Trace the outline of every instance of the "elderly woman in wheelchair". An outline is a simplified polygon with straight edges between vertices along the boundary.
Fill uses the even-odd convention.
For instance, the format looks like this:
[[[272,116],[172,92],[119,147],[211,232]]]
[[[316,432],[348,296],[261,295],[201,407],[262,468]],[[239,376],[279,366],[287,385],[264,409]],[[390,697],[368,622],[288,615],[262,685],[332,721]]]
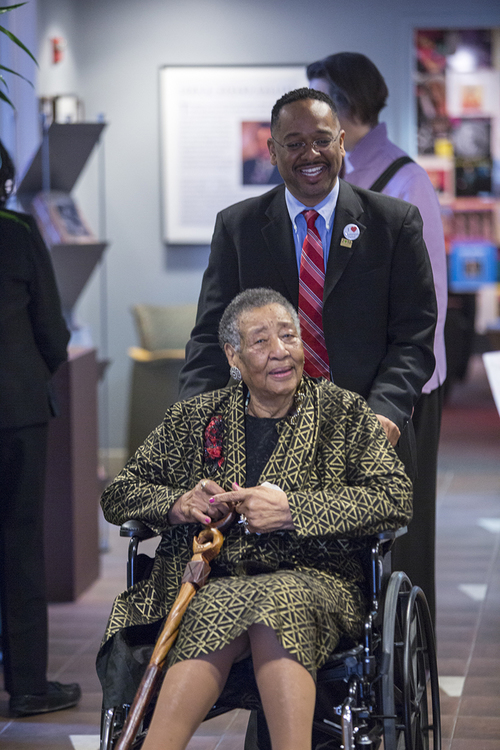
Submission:
[[[98,660],[98,670],[105,689],[124,642],[131,647],[146,633],[155,632],[175,599],[196,532],[235,509],[240,521],[229,527],[208,581],[188,606],[175,644],[168,656],[168,666],[143,749],[182,749],[222,693],[234,664],[243,675],[242,664],[252,668],[269,728],[273,750],[306,750],[310,748],[316,690],[316,675],[343,638],[355,643],[361,636],[367,607],[362,558],[367,539],[383,530],[401,528],[411,519],[411,484],[376,417],[362,398],[323,380],[312,380],[303,374],[304,356],[297,313],[280,294],[263,288],[241,292],[226,309],[220,322],[219,337],[237,384],[178,403],[167,410],[163,423],[152,433],[103,495],[102,506],[107,520],[118,525],[129,519],[140,519],[162,537],[150,576],[116,598]],[[246,676],[233,689],[234,705],[249,691]]]

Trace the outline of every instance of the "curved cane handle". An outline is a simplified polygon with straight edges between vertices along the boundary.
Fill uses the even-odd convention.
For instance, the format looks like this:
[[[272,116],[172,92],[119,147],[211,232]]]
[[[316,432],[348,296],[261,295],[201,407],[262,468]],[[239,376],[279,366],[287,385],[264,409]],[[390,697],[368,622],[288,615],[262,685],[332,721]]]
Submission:
[[[219,529],[211,526],[201,531],[193,540],[193,553],[196,555],[201,555],[208,563],[218,555],[223,543],[223,535]]]

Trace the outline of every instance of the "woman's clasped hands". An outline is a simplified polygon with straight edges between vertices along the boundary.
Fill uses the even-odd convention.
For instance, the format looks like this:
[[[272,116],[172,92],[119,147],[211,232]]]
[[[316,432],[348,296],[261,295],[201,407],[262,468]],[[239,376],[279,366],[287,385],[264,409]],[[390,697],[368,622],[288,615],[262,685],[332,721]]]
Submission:
[[[286,493],[278,487],[267,482],[255,487],[242,488],[234,481],[232,485],[233,491],[224,494],[213,498],[225,504],[230,508],[234,508],[241,517],[244,526],[247,533],[266,533],[279,530],[293,530],[294,526]]]
[[[266,533],[279,530],[293,530],[294,526],[286,493],[278,487],[267,482],[255,487],[243,488],[233,481],[231,492],[226,492],[213,480],[203,479],[191,490],[180,496],[169,511],[169,522],[173,525],[188,523],[200,523],[204,525],[219,521],[234,510],[241,516],[246,531],[250,533]]]

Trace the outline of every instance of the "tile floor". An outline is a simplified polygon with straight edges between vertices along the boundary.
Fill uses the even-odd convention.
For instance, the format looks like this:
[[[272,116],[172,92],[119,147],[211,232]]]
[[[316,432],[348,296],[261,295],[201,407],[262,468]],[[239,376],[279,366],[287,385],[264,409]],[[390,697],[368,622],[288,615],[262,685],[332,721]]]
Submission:
[[[480,358],[475,358],[468,382],[455,388],[444,412],[440,457],[438,511],[438,555],[437,568],[438,590],[437,635],[442,707],[443,750],[500,750],[500,419],[495,409]],[[102,577],[76,603],[50,605],[50,678],[65,682],[79,681],[84,693],[78,708],[40,717],[14,720],[7,719],[7,694],[0,691],[0,747],[4,750],[72,750],[97,750],[100,712],[100,690],[94,667],[95,657],[113,597],[125,584],[126,541],[117,536],[117,529],[109,527],[108,532],[111,551],[102,555]],[[189,750],[242,750],[247,716],[240,710],[203,724],[190,744]]]

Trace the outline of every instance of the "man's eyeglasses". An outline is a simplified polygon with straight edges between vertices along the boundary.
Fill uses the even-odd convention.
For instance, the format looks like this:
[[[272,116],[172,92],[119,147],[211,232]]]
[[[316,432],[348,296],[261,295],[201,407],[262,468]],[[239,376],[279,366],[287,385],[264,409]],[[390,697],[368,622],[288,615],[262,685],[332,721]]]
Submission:
[[[314,150],[320,152],[328,150],[335,142],[338,138],[341,131],[333,138],[331,137],[319,138],[311,142],[311,145]],[[281,143],[273,137],[271,138],[280,146],[285,149],[290,153],[298,153],[308,147],[310,143],[303,141],[295,141],[284,144]]]

